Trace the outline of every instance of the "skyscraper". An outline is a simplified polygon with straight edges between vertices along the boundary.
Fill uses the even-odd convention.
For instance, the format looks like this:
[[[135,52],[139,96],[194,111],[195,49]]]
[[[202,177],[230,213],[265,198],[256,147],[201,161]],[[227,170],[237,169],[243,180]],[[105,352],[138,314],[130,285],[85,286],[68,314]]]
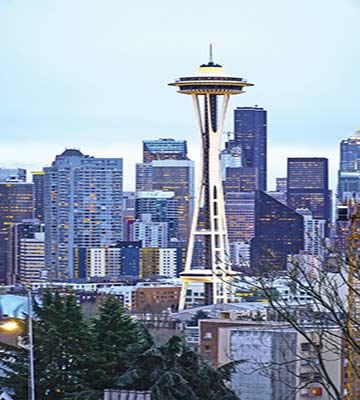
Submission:
[[[157,160],[152,162],[152,189],[157,191],[170,192],[174,192],[174,198],[178,203],[178,231],[177,238],[182,241],[186,241],[189,235],[191,219],[193,211],[194,187],[194,162],[189,160]]]
[[[170,138],[161,138],[157,140],[149,140],[143,141],[143,163],[149,163],[155,160],[188,160],[187,153],[187,142],[184,140],[177,140]]]
[[[45,266],[45,236],[44,232],[35,232],[31,238],[22,238],[20,241],[20,280],[22,284],[26,284],[43,282],[47,282],[47,272]]]
[[[226,167],[226,178],[224,182],[224,188],[225,198],[227,193],[232,192],[249,192],[253,191],[258,190],[259,186],[258,179],[257,168],[251,167]]]
[[[209,304],[221,302],[228,303],[230,286],[225,282],[230,279],[232,274],[231,266],[226,262],[229,252],[225,215],[224,201],[221,175],[220,152],[221,139],[223,131],[227,106],[230,96],[242,93],[244,88],[252,85],[242,78],[225,75],[221,65],[214,63],[212,55],[212,49],[210,46],[210,58],[208,63],[200,66],[198,74],[179,78],[175,82],[169,84],[178,88],[180,93],[191,95],[194,103],[197,124],[202,142],[202,160],[201,177],[189,243],[185,270],[181,275],[183,283],[179,308],[184,309],[188,282],[205,282],[205,302]],[[204,236],[204,269],[191,269],[195,241],[198,235]],[[200,231],[198,222],[202,198],[204,203],[204,229]],[[201,112],[199,100],[204,100],[204,113]],[[221,112],[218,116],[218,99],[224,99],[220,106]]]
[[[227,226],[229,243],[249,243],[254,236],[255,226],[255,196],[254,192],[227,192],[225,198],[225,207],[227,222]]]
[[[325,158],[288,158],[287,169],[287,177],[288,181],[287,192],[287,202],[289,207],[295,210],[298,208],[307,208],[312,212],[314,219],[322,219],[326,220],[327,230],[331,222],[331,192],[328,185],[328,160]]]
[[[297,254],[304,246],[304,225],[303,216],[261,191],[257,191],[255,199],[255,236],[251,242],[251,268],[257,271],[264,271],[274,269],[285,269],[286,267],[288,254]]]
[[[35,218],[36,219],[25,219],[20,222],[10,223],[9,227],[8,242],[8,251],[9,251],[7,259],[8,261],[8,275],[11,275],[11,283],[14,284],[21,282],[22,277],[26,276],[21,272],[21,241],[27,239],[35,239],[35,234],[44,232],[44,225],[39,220]],[[45,277],[44,271],[42,271],[42,277]]]
[[[259,176],[259,189],[265,191],[267,187],[267,111],[262,108],[256,106],[254,107],[237,107],[234,111],[234,144],[240,146],[242,151],[242,166],[257,168]]]
[[[45,214],[45,171],[40,171],[38,172],[32,172],[32,180],[34,187],[34,215],[39,221],[44,222]]]
[[[20,223],[25,219],[32,219],[34,214],[33,191],[33,184],[30,183],[11,181],[12,182],[0,183],[0,264],[0,283],[12,282],[12,277],[13,271],[9,271],[9,231],[12,224]]]
[[[47,267],[52,274],[52,278],[75,278],[77,273],[74,269],[74,251],[78,248],[84,248],[105,246],[113,244],[122,239],[122,190],[123,180],[122,159],[116,158],[96,158],[85,155],[75,149],[67,149],[62,154],[57,156],[51,167],[45,168],[45,186],[46,190],[45,205],[46,261]]]
[[[136,219],[140,219],[142,214],[151,214],[151,220],[154,222],[167,222],[168,226],[168,239],[170,240],[178,237],[179,213],[178,200],[175,199],[175,192],[151,191],[146,192],[137,192],[135,204],[135,215]]]
[[[340,167],[338,173],[338,201],[345,203],[348,201],[354,200],[357,202],[360,197],[360,129],[359,129],[347,139],[341,141],[340,146]]]

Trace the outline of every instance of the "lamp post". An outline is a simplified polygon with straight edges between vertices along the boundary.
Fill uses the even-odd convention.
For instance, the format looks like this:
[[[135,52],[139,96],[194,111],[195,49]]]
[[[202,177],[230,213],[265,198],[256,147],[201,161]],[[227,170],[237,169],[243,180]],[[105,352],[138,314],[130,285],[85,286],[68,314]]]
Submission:
[[[30,372],[29,389],[28,396],[29,400],[35,400],[35,385],[34,362],[34,358],[33,337],[32,314],[32,298],[31,289],[27,288],[28,304],[28,311],[29,321],[28,325],[29,345],[29,366]]]

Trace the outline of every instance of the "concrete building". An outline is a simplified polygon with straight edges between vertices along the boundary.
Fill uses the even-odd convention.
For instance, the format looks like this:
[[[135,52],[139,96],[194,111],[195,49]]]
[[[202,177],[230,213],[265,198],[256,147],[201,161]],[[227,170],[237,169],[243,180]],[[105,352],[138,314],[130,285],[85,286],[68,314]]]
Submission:
[[[47,271],[45,265],[45,232],[35,232],[32,238],[24,238],[20,239],[20,282],[23,284],[27,284],[35,282],[44,282],[48,280]]]
[[[338,331],[327,330],[322,339],[318,336],[318,332],[310,327],[305,329],[307,334],[311,341],[284,323],[240,321],[229,319],[223,319],[201,320],[199,334],[201,355],[210,362],[213,367],[218,367],[234,360],[245,360],[236,367],[236,372],[232,375],[231,386],[242,400],[263,400],[286,399],[293,400],[312,399],[331,400],[334,393],[324,378],[325,370],[331,380],[342,394],[344,386],[344,358],[340,356],[341,342]],[[317,337],[322,346],[321,351],[323,363],[323,369],[319,368],[316,353],[311,343],[317,342]]]
[[[75,248],[93,248],[112,245],[123,238],[122,203],[122,192],[123,180],[122,159],[116,158],[96,158],[85,155],[75,149],[66,149],[63,153],[57,156],[51,167],[44,168],[46,190],[45,215],[46,261],[47,267],[51,273],[50,278],[74,278],[78,277],[74,267]]]
[[[168,246],[168,222],[153,222],[150,214],[142,214],[140,219],[133,222],[130,226],[130,241],[141,241],[144,248],[158,248],[162,247],[164,248]]]
[[[21,239],[34,239],[35,233],[39,233],[44,232],[44,225],[37,219],[24,219],[23,221],[15,223],[10,223],[9,227],[8,236],[8,265],[9,275],[11,275],[11,280],[10,278],[12,284],[21,283]]]
[[[308,209],[301,209],[296,209],[296,212],[303,216],[304,222],[304,250],[310,255],[315,256],[319,258],[319,260],[324,260],[326,250],[325,245],[325,236],[326,220],[314,219],[312,212]]]
[[[140,251],[140,277],[144,279],[150,278],[156,276],[177,277],[181,270],[182,261],[181,256],[176,248],[141,248]]]

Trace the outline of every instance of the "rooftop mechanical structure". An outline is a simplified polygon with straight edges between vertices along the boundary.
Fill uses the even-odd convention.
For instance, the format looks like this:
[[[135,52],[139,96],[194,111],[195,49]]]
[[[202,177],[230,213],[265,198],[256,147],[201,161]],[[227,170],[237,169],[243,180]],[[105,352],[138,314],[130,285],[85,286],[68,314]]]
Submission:
[[[253,85],[242,78],[224,74],[222,66],[213,61],[212,48],[210,44],[210,58],[208,63],[200,66],[196,75],[182,77],[168,85],[178,87],[178,92],[192,96],[195,112],[196,121],[202,144],[201,169],[199,175],[198,191],[187,252],[185,268],[181,274],[181,278],[183,282],[180,300],[179,309],[183,310],[185,306],[186,294],[189,282],[203,282],[205,286],[205,304],[227,303],[232,298],[229,283],[235,275],[229,262],[229,250],[225,214],[224,200],[221,176],[220,151],[226,113],[230,96],[244,93],[244,88]],[[194,251],[194,243],[203,237],[204,251],[201,266],[192,269],[192,262]],[[199,224],[201,201],[203,205],[204,220]]]

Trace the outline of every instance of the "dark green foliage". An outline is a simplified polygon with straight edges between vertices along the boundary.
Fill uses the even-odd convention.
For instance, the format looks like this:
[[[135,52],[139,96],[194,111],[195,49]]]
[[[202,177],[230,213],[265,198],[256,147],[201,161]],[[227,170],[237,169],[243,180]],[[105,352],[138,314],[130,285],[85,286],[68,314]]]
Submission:
[[[34,339],[35,374],[36,386],[36,398],[53,400],[64,399],[68,393],[74,392],[85,388],[84,381],[88,368],[83,355],[90,351],[91,339],[88,327],[83,318],[80,307],[76,303],[76,299],[72,294],[64,299],[58,294],[46,293],[42,299],[42,305],[35,304],[34,309],[36,316],[33,327]],[[15,399],[26,399],[28,387],[28,350],[20,347],[7,347],[1,344],[1,348],[4,352],[8,360],[6,364],[6,374],[4,378],[0,378],[0,385],[6,387],[15,392]],[[25,327],[24,338],[24,343],[28,343],[27,331]]]
[[[35,304],[34,340],[36,393],[36,400],[98,400],[103,398],[104,389],[117,388],[131,389],[141,391],[152,390],[153,400],[219,400],[234,400],[238,399],[226,386],[224,381],[229,380],[234,364],[215,370],[205,363],[197,353],[188,347],[184,340],[174,335],[164,346],[156,346],[147,330],[124,311],[115,297],[108,296],[100,308],[97,318],[87,324],[73,294],[62,298],[59,294],[46,293],[43,297],[41,305]],[[25,400],[28,395],[28,349],[0,344],[1,357],[6,376],[0,378],[0,385],[10,389],[16,400]],[[24,333],[24,343],[28,341]]]
[[[147,335],[142,326],[133,320],[132,317],[125,313],[116,298],[112,296],[108,296],[104,303],[100,306],[98,317],[93,322],[92,330],[93,344],[92,352],[94,359],[94,368],[89,371],[88,376],[88,383],[90,388],[102,391],[105,389],[114,387],[117,377],[126,371],[135,355],[149,348],[152,344],[151,338]]]
[[[204,399],[213,400],[221,399],[233,400],[237,399],[234,393],[225,386],[224,379],[230,379],[230,370],[233,369],[234,365],[229,366],[220,370],[215,370],[203,361],[198,353],[189,348],[183,339],[174,335],[164,346],[158,347],[153,346],[144,353],[137,356],[134,360],[132,367],[118,379],[118,387],[137,390],[151,390],[153,395],[154,400],[180,400],[185,399],[200,400]]]

